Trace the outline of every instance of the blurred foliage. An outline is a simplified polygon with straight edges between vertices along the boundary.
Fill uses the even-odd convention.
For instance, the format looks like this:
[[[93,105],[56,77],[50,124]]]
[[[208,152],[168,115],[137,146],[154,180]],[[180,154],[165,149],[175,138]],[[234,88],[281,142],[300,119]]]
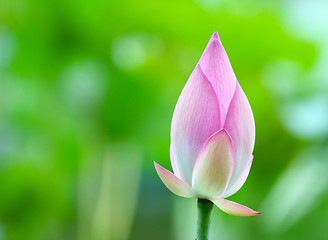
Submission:
[[[232,217],[217,210],[213,212],[212,239],[326,239],[328,235],[327,176],[323,169],[327,169],[328,103],[327,65],[328,61],[328,4],[325,0],[285,1],[236,0],[126,1],[84,1],[0,0],[0,239],[16,240],[61,239],[123,240],[128,239],[193,239],[195,223],[196,200],[179,198],[168,192],[153,170],[152,158],[171,170],[169,159],[169,136],[172,113],[181,90],[196,64],[212,33],[218,31],[239,81],[247,95],[255,116],[257,136],[252,171],[245,185],[232,199],[263,212],[263,216],[251,218]]]

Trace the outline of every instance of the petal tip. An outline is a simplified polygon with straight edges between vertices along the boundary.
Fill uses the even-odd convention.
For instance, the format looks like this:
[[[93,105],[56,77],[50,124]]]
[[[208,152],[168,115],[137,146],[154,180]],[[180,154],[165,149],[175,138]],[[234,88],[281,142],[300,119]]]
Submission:
[[[165,171],[163,172],[169,172],[169,171],[158,164],[153,160],[154,165],[155,169],[159,176],[161,176],[161,172]]]
[[[228,132],[225,128],[222,128],[220,132],[222,133],[220,134],[224,134],[229,136],[229,138],[231,138]]]
[[[200,74],[205,77],[206,77],[199,63],[198,63],[195,68],[194,70],[195,72]]]
[[[220,39],[218,32],[214,32],[211,38],[213,41],[215,39],[219,41],[220,42],[221,42]]]
[[[254,216],[259,215],[262,213],[253,210],[245,206],[229,200],[220,198],[215,198],[211,200],[223,211],[231,215],[236,216],[246,217],[247,216]]]
[[[224,128],[223,128],[218,131],[214,133],[210,136],[206,142],[207,142],[219,136],[222,136],[226,138],[227,140],[228,138],[228,141],[231,147],[233,147],[233,142],[231,137],[228,131]]]
[[[153,163],[155,167],[156,168],[160,167],[159,164],[156,163],[154,159],[153,162]]]
[[[155,169],[158,175],[164,184],[170,191],[179,196],[184,197],[190,198],[194,196],[193,192],[190,186],[171,172],[166,169],[162,167],[154,161],[153,160],[155,168]]]

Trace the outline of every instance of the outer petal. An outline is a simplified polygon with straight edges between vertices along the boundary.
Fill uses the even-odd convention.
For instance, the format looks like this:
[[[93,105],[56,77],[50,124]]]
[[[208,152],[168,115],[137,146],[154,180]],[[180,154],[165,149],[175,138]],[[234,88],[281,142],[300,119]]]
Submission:
[[[255,140],[255,126],[253,114],[249,103],[246,96],[240,86],[237,81],[236,89],[228,111],[227,118],[224,126],[227,130],[230,135],[232,139],[235,153],[235,169],[231,179],[231,183],[229,183],[229,187],[230,186],[234,185],[238,180],[244,171],[252,156]]]
[[[249,216],[260,215],[261,213],[262,212],[257,212],[247,207],[237,203],[221,198],[210,199],[216,205],[223,211],[231,215],[238,216]]]
[[[172,173],[159,165],[154,161],[154,165],[157,172],[162,181],[169,190],[175,194],[182,197],[192,198],[194,196],[193,192],[191,188],[188,184],[181,180]]]
[[[180,176],[178,169],[177,169],[173,154],[172,147],[172,143],[170,146],[170,158],[171,164],[173,171],[176,176]]]
[[[178,177],[191,184],[192,173],[195,162],[199,152],[207,138],[211,136],[215,132],[219,130],[220,123],[219,116],[219,108],[214,89],[203,73],[199,65],[197,65],[187,82],[180,96],[174,111],[171,128],[171,141],[172,153],[177,171]]]
[[[207,140],[202,149],[198,157],[194,168],[192,186],[196,193],[202,197],[215,197],[219,196],[223,193],[226,188],[232,174],[234,166],[234,156],[233,152],[232,143],[230,137],[224,129],[222,129],[214,134]]]
[[[234,184],[230,184],[233,183],[230,181],[226,190],[222,196],[224,198],[228,197],[234,194],[235,193],[242,187],[246,180],[249,174],[250,169],[252,164],[253,156],[252,156],[247,166],[240,177],[239,178]]]
[[[200,65],[204,73],[213,86],[215,90],[217,96],[219,100],[220,108],[220,114],[221,124],[223,125],[228,109],[230,103],[234,93],[236,84],[236,78],[231,65],[228,57],[225,50],[220,41],[218,33],[215,32],[211,38],[206,48],[199,61],[199,65]]]

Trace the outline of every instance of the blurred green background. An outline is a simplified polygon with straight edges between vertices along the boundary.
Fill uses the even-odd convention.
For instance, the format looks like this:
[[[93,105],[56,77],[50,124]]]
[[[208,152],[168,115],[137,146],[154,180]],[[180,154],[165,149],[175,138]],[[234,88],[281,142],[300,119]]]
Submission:
[[[152,160],[171,170],[169,158],[170,124],[175,104],[181,91],[213,32],[218,31],[239,81],[250,101],[256,121],[256,140],[253,165],[247,181],[243,188],[229,199],[263,212],[261,216],[244,218],[230,216],[215,208],[212,214],[211,239],[240,240],[285,239],[328,239],[328,2],[324,0],[246,0],[179,0],[175,1],[161,0],[92,1],[78,0],[0,0],[0,240],[7,240],[73,240],[165,240],[194,240],[196,221],[196,199],[186,199],[175,196],[166,189],[155,172]]]

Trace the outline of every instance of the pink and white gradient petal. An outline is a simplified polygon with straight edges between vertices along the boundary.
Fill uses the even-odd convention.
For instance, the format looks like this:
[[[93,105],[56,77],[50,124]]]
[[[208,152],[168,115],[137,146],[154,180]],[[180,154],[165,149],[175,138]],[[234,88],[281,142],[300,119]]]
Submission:
[[[238,191],[244,184],[249,174],[253,159],[253,156],[252,156],[248,164],[242,174],[236,182],[234,182],[230,181],[226,190],[222,196],[224,198],[228,197],[232,195]]]
[[[210,200],[223,211],[231,215],[238,216],[252,216],[259,215],[262,213],[253,210],[245,206],[232,201],[221,198],[214,198]]]
[[[186,183],[177,177],[172,173],[159,165],[154,161],[154,165],[157,172],[157,173],[162,181],[169,190],[175,194],[182,197],[191,198],[195,197],[193,192],[190,186]]]
[[[232,174],[234,167],[234,155],[231,138],[226,131],[223,129],[213,134],[208,140],[207,140],[202,149],[199,155],[195,164],[193,175],[192,188],[199,196],[203,198],[220,196],[225,190]]]
[[[236,89],[229,108],[225,124],[224,126],[230,135],[232,139],[235,153],[235,169],[231,179],[233,183],[237,181],[242,174],[250,160],[251,159],[255,141],[255,126],[253,114],[249,103],[245,94],[237,81]]]
[[[198,155],[205,141],[215,132],[219,130],[220,124],[219,108],[218,101],[212,86],[204,74],[200,66],[197,65],[187,82],[180,96],[174,111],[171,127],[171,139],[172,155],[174,160],[175,166],[180,178],[190,184],[191,184],[193,168]]]
[[[216,95],[219,100],[220,109],[221,129],[224,123],[229,106],[235,90],[237,80],[224,47],[222,45],[218,33],[214,33],[211,38],[198,63],[201,67],[204,73],[215,89]]]

